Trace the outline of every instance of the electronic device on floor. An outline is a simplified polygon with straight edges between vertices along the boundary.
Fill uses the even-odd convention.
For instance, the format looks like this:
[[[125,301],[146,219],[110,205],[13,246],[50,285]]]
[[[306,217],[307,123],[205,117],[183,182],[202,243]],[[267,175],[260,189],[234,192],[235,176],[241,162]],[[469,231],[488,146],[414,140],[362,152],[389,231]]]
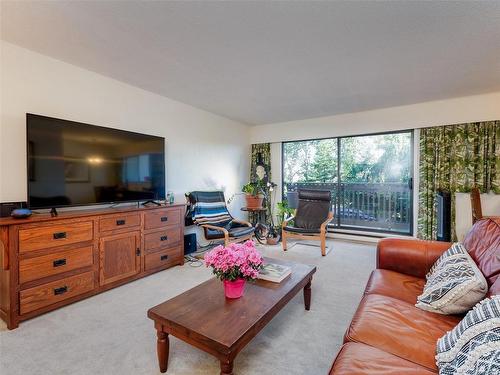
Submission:
[[[190,254],[196,252],[197,248],[197,244],[196,235],[195,233],[190,233],[192,234],[188,234],[184,235],[184,253],[185,255]]]

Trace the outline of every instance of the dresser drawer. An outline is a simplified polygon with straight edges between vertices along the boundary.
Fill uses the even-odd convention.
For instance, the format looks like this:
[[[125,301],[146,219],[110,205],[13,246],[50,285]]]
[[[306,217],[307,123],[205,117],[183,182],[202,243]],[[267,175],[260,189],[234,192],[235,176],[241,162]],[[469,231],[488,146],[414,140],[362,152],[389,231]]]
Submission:
[[[145,213],[145,230],[159,228],[167,226],[177,226],[181,224],[182,214],[181,208],[177,207],[175,208],[171,208],[159,209],[149,212]]]
[[[19,278],[21,284],[29,281],[40,279],[49,276],[60,274],[72,270],[93,265],[93,246],[87,246],[68,250],[54,252],[50,254],[28,259],[24,259],[20,260],[19,269]]]
[[[20,309],[21,315],[50,305],[78,295],[91,291],[94,287],[94,272],[87,272],[82,274],[66,278],[39,286],[24,290],[20,292]]]
[[[87,221],[64,224],[54,224],[32,228],[20,229],[19,232],[19,252],[23,253],[36,250],[65,245],[81,242],[93,240],[93,221]]]
[[[120,229],[135,227],[139,227],[141,222],[140,218],[140,214],[136,213],[132,214],[114,215],[108,217],[104,217],[100,219],[99,223],[99,227],[100,231],[111,231],[115,230]]]
[[[177,263],[181,260],[183,256],[183,252],[181,248],[177,246],[177,248],[161,250],[160,251],[145,255],[145,270],[147,271],[155,269],[167,267]]]
[[[170,228],[166,228],[156,232],[147,234],[144,236],[145,242],[145,251],[148,252],[155,251],[155,249],[165,248],[173,246],[179,244],[181,240],[181,229],[177,227]]]

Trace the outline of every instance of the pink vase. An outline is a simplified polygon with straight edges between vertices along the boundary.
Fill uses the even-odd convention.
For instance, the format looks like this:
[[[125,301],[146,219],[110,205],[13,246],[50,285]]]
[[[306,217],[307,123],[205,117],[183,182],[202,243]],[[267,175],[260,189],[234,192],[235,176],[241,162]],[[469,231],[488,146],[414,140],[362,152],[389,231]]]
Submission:
[[[240,298],[243,294],[246,280],[244,279],[238,279],[234,281],[223,280],[224,285],[225,295],[225,297],[233,299]]]

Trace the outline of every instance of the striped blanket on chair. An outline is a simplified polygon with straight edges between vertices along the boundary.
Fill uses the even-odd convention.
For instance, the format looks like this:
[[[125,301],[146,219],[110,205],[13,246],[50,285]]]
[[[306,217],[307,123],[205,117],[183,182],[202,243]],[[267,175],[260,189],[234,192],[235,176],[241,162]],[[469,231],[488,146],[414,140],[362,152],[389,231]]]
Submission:
[[[207,224],[222,227],[226,226],[232,219],[232,218],[227,209],[223,192],[219,191],[206,192],[200,191],[190,192],[189,197],[191,204],[191,211],[194,224],[200,225]]]

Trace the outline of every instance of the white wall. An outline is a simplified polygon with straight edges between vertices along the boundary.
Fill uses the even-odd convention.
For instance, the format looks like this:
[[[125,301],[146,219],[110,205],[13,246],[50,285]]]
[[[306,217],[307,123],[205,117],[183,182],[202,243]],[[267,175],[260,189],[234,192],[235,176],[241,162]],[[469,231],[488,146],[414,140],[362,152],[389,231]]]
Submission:
[[[225,189],[227,197],[240,190],[241,185],[248,179],[249,157],[249,128],[239,123],[152,93],[2,41],[0,73],[1,78],[0,157],[0,201],[25,201],[27,197],[26,175],[25,116],[27,112],[166,137],[167,163],[167,189],[176,193],[176,199],[182,199],[185,192],[197,189]],[[232,211],[238,215],[240,198],[234,200]]]
[[[382,132],[470,122],[493,120],[500,120],[500,91],[495,93],[428,102],[368,111],[294,121],[261,125],[251,128],[251,143],[277,142],[293,140],[300,140]]]

